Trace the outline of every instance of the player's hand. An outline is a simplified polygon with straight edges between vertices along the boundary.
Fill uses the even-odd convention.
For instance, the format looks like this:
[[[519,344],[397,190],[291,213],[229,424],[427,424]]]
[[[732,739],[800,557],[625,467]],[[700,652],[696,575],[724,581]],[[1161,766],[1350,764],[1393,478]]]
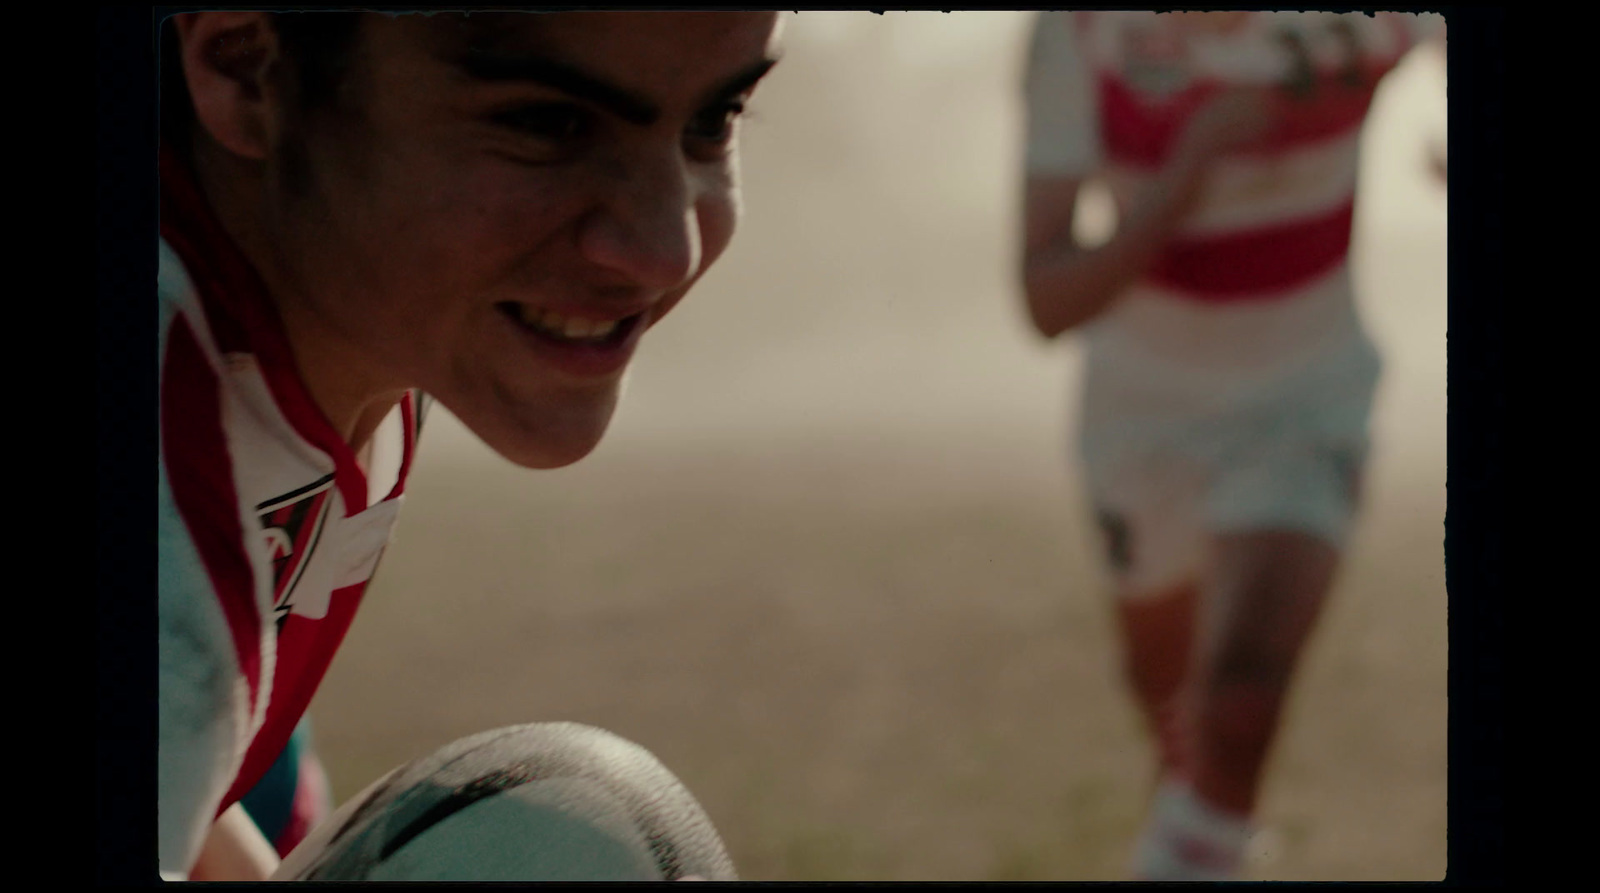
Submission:
[[[1179,218],[1187,215],[1199,199],[1203,183],[1217,158],[1263,139],[1279,122],[1281,98],[1271,86],[1231,87],[1210,99],[1194,113],[1179,136],[1173,152],[1153,189],[1152,203],[1169,209],[1170,214]]]
[[[1177,163],[1203,167],[1223,155],[1257,142],[1267,135],[1278,124],[1281,99],[1273,88],[1257,86],[1229,88],[1210,99],[1192,116],[1178,140],[1173,159]]]

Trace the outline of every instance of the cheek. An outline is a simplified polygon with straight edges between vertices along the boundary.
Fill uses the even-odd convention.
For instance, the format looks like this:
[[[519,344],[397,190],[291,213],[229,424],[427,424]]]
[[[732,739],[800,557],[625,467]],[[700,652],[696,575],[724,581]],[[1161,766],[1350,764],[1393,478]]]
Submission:
[[[535,272],[549,266],[534,261],[549,256],[550,246],[575,213],[577,203],[568,187],[493,163],[445,165],[426,176],[401,177],[384,208],[366,230],[380,242],[371,259],[383,268],[380,275],[401,291],[430,291],[435,300],[483,296],[501,289],[534,286]]]
[[[451,252],[471,248],[471,255],[486,268],[506,273],[524,263],[532,255],[539,255],[576,218],[582,204],[571,185],[491,164],[463,183],[459,194],[452,198],[445,213],[440,215],[440,238],[452,245]]]

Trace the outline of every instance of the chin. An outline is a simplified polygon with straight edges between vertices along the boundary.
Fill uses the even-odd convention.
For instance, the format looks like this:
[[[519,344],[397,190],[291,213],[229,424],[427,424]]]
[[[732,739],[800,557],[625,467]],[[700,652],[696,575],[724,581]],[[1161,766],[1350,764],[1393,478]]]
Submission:
[[[487,445],[506,460],[520,467],[535,470],[546,470],[562,468],[576,463],[591,453],[601,440],[599,436],[581,441],[568,441],[557,444],[542,442],[531,443],[513,439],[508,442],[495,442],[484,438]]]
[[[553,469],[568,466],[586,457],[597,447],[609,427],[616,405],[614,398],[558,408],[546,405],[534,411],[477,413],[469,411],[456,413],[458,419],[488,447],[513,464],[530,469]]]
[[[486,430],[473,426],[468,426],[489,447],[508,461],[523,468],[534,469],[556,469],[576,463],[590,454],[600,443],[608,426],[607,422],[578,426],[561,426],[555,430],[545,426],[531,431],[509,427],[492,426]]]

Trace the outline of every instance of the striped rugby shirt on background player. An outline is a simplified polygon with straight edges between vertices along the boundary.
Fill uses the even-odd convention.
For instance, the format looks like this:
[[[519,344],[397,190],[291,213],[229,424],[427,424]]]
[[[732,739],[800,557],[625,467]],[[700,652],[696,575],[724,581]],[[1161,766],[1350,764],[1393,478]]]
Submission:
[[[166,879],[186,877],[215,818],[253,787],[284,749],[342,639],[387,542],[399,509],[427,399],[410,392],[375,432],[364,474],[356,456],[315,405],[298,375],[281,324],[257,274],[217,222],[184,164],[164,148],[161,160],[160,329],[159,642],[159,863]]]
[[[1437,32],[1443,20],[1409,14],[1251,13],[1228,34],[1185,34],[1172,14],[1113,12],[1045,12],[1036,29],[1028,76],[1028,171],[1035,176],[1103,177],[1119,208],[1150,180],[1171,151],[1184,123],[1201,104],[1228,86],[1287,82],[1291,87],[1280,126],[1258,145],[1217,161],[1195,207],[1144,279],[1087,330],[1091,353],[1183,376],[1199,373],[1196,389],[1222,390],[1275,369],[1286,369],[1326,348],[1364,339],[1354,313],[1348,266],[1362,125],[1380,79],[1420,40]]]

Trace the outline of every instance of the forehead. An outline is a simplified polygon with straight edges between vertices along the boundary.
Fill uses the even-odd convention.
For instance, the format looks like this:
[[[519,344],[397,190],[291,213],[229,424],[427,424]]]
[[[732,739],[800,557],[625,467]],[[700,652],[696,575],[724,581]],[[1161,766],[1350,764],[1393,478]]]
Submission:
[[[557,13],[527,12],[451,13],[395,16],[384,28],[400,40],[467,75],[495,68],[497,64],[535,57],[606,75],[612,81],[657,93],[699,90],[763,59],[776,58],[777,12],[580,11]]]

